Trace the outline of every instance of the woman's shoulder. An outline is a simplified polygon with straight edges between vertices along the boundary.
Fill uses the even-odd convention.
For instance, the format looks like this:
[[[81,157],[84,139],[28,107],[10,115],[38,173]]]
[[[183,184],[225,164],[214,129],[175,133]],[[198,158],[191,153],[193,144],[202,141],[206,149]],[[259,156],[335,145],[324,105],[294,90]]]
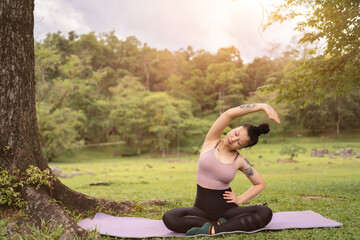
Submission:
[[[236,163],[238,164],[236,164],[238,168],[238,170],[242,170],[240,169],[245,168],[251,167],[253,166],[246,157],[242,156],[239,152],[239,154],[236,159]]]
[[[215,140],[211,140],[205,141],[202,147],[200,154],[206,153],[207,152],[213,149],[215,149],[218,144],[221,140],[222,139],[219,139]]]

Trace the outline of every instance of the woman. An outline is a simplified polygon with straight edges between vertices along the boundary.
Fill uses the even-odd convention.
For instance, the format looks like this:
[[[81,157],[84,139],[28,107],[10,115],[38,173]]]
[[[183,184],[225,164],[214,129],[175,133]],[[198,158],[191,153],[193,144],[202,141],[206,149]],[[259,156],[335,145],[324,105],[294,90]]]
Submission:
[[[255,145],[258,141],[258,135],[269,133],[269,125],[265,123],[257,127],[247,124],[242,125],[234,129],[227,133],[224,139],[221,138],[222,133],[232,120],[251,113],[259,111],[264,111],[268,117],[278,123],[281,122],[276,112],[267,104],[249,104],[227,110],[216,120],[210,129],[206,137],[200,154],[197,172],[197,196],[193,207],[189,208],[176,208],[164,213],[163,220],[168,229],[177,232],[186,233],[188,236],[200,234],[213,234],[240,230],[245,231],[252,231],[266,226],[270,221],[272,217],[272,212],[268,207],[260,205],[241,207],[237,206],[246,202],[253,198],[265,189],[265,183],[262,177],[253,167],[248,160],[239,154],[236,150]],[[235,176],[237,170],[242,171],[249,179],[253,185],[249,190],[237,197],[229,185]]]

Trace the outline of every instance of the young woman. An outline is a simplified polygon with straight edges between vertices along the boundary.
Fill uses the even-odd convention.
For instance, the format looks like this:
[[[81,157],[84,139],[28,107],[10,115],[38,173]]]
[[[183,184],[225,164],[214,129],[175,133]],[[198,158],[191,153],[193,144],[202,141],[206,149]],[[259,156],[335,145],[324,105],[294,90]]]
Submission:
[[[189,208],[178,208],[170,210],[164,214],[163,220],[168,229],[177,232],[186,233],[186,235],[211,234],[240,230],[245,231],[251,231],[262,228],[268,224],[272,217],[272,212],[268,207],[260,205],[239,207],[238,205],[242,204],[253,198],[265,189],[265,183],[262,177],[253,167],[248,160],[239,154],[236,150],[255,145],[258,141],[258,135],[269,133],[269,125],[265,123],[257,127],[249,124],[245,124],[233,129],[221,140],[222,133],[232,120],[251,113],[259,111],[264,111],[268,117],[278,123],[280,123],[280,119],[272,107],[267,104],[258,103],[245,105],[230,109],[223,113],[214,123],[210,129],[206,137],[200,154],[197,172],[197,196],[193,207]],[[228,184],[234,179],[237,170],[242,171],[249,179],[253,185],[249,190],[237,197]]]

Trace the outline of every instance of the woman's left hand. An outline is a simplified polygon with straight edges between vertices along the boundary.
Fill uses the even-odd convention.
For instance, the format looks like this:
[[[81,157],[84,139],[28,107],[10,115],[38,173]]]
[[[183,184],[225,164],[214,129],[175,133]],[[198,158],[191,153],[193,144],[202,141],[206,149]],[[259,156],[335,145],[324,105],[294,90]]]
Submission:
[[[223,195],[224,199],[228,201],[225,202],[229,203],[233,203],[238,204],[237,201],[237,197],[235,193],[233,192],[235,191],[225,191],[225,193]]]
[[[266,104],[262,104],[263,111],[266,113],[269,118],[273,120],[279,124],[280,124],[280,120],[277,113],[276,112],[270,105]]]

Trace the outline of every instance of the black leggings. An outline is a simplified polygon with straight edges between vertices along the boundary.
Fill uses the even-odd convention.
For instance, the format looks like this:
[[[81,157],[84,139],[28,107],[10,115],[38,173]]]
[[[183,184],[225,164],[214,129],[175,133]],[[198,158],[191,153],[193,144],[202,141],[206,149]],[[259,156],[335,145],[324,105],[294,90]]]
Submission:
[[[163,216],[164,223],[168,229],[176,232],[185,233],[192,227],[201,227],[204,223],[209,222],[214,226],[215,233],[235,231],[239,230],[244,231],[251,231],[265,227],[269,223],[272,218],[272,213],[271,209],[265,206],[259,205],[240,207],[233,203],[227,203],[223,196],[224,191],[231,191],[231,188],[223,190],[217,190],[207,189],[197,185],[197,193],[196,200],[193,207],[187,208],[177,208],[167,211]],[[228,222],[218,225],[217,220],[221,217],[225,218]]]

